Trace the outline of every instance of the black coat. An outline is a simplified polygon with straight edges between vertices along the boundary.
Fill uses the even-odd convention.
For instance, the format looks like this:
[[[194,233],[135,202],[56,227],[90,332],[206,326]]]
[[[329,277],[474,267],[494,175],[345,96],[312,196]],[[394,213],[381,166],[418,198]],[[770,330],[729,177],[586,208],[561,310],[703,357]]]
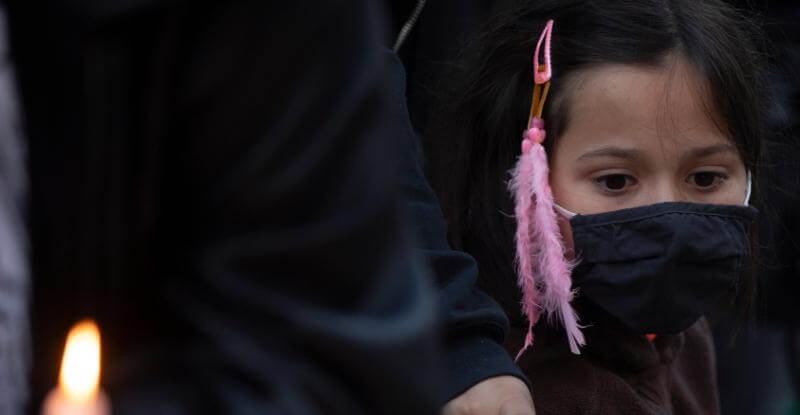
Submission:
[[[398,153],[400,165],[402,197],[416,229],[421,253],[432,267],[432,275],[438,287],[442,310],[444,337],[443,359],[445,366],[446,380],[443,384],[445,401],[451,399],[475,384],[493,376],[510,375],[529,382],[501,345],[509,329],[508,319],[500,305],[477,287],[478,271],[476,262],[470,255],[450,248],[446,239],[446,225],[437,200],[424,175],[425,163],[438,163],[425,155],[423,151],[436,137],[427,134],[439,105],[448,105],[440,101],[436,91],[440,89],[439,83],[453,69],[451,64],[466,40],[477,32],[492,12],[507,7],[511,0],[427,0],[397,53],[393,68],[396,101],[402,103],[395,112],[398,116],[393,129],[402,145],[402,151]],[[386,0],[387,9],[390,13],[392,30],[385,41],[389,47],[395,46],[401,28],[408,23],[419,0]]]
[[[58,1],[43,3],[8,1],[12,47],[19,73],[30,151],[33,263],[33,412],[56,379],[65,334],[72,323],[86,315],[97,319],[103,334],[103,382],[116,413],[434,413],[441,402],[435,328],[435,298],[420,258],[411,250],[411,232],[403,223],[393,156],[400,151],[392,124],[396,115],[386,58],[377,45],[385,37],[371,2],[158,1]]]

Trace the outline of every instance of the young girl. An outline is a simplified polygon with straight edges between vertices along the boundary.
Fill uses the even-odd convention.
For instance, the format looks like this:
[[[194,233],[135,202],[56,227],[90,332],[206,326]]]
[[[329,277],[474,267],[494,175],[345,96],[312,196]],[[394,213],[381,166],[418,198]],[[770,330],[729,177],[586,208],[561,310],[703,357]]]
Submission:
[[[739,271],[749,250],[747,235],[757,212],[749,205],[751,181],[756,178],[763,119],[763,85],[752,25],[722,1],[666,0],[546,1],[527,1],[497,19],[469,48],[444,119],[447,125],[435,136],[433,179],[450,226],[452,245],[471,253],[479,263],[482,287],[503,305],[514,327],[506,345],[530,379],[537,413],[692,414],[719,412],[710,329],[702,315],[735,292],[746,299],[752,280]],[[745,301],[736,303],[744,312]]]

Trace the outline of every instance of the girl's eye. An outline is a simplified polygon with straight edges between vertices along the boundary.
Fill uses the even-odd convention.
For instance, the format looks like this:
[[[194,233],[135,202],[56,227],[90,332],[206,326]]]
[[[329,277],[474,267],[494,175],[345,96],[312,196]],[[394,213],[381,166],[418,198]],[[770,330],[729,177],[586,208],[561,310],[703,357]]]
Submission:
[[[619,192],[624,191],[628,187],[636,184],[636,179],[629,175],[621,174],[609,174],[594,179],[594,182],[604,190],[608,192]]]
[[[690,174],[687,178],[687,182],[702,190],[709,190],[717,187],[728,177],[721,173],[706,171],[704,172],[698,172]]]

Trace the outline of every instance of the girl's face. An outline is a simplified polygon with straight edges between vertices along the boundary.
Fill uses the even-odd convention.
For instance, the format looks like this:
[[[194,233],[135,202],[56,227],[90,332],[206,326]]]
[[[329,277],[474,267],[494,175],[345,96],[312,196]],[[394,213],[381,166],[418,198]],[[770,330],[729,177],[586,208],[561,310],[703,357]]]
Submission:
[[[733,143],[714,121],[716,114],[709,114],[710,102],[702,77],[682,58],[671,58],[663,68],[649,68],[626,65],[609,65],[585,71],[574,78],[568,93],[570,111],[564,131],[556,138],[552,152],[550,180],[556,203],[571,211],[582,214],[598,213],[663,202],[676,201],[721,204],[743,204],[746,191],[746,169]],[[567,221],[561,220],[561,227],[568,249],[572,249],[571,230]]]

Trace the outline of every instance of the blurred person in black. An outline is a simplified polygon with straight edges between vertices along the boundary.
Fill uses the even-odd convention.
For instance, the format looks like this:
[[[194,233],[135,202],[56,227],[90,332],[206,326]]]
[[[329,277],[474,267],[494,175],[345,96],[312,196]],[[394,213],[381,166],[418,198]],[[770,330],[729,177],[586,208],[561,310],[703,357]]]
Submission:
[[[17,414],[23,411],[28,399],[28,374],[30,361],[29,342],[29,323],[28,308],[30,289],[28,237],[25,222],[27,184],[25,164],[25,143],[22,136],[15,83],[14,66],[9,54],[5,12],[0,8],[0,414]]]
[[[11,48],[18,71],[28,139],[31,189],[33,384],[30,413],[36,413],[44,395],[55,383],[65,333],[72,323],[87,315],[96,318],[103,333],[103,380],[115,414],[262,413],[434,413],[441,404],[434,297],[419,257],[414,254],[395,189],[422,190],[410,177],[397,178],[394,161],[403,160],[402,128],[394,128],[405,114],[379,44],[385,36],[373,1],[329,2],[90,0],[38,2],[9,0],[5,4],[9,17]],[[452,286],[470,293],[469,280],[458,276]],[[475,267],[467,259],[450,257],[455,267]],[[456,301],[467,317],[475,305]]]

